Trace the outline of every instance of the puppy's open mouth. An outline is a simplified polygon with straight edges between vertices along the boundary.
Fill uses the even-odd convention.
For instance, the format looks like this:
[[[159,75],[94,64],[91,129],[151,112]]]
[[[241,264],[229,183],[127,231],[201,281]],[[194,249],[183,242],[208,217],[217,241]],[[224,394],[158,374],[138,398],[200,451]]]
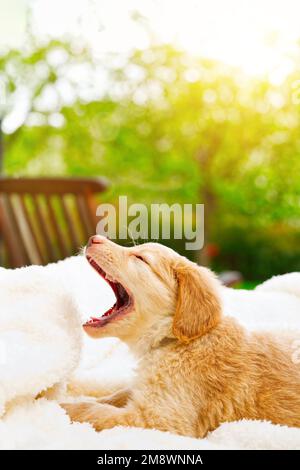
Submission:
[[[101,327],[116,319],[121,317],[128,312],[133,303],[131,297],[123,286],[123,285],[116,281],[110,279],[108,275],[98,264],[92,257],[87,256],[87,259],[90,264],[98,273],[110,286],[115,294],[116,300],[115,304],[109,309],[100,317],[93,317],[82,326],[97,327]]]

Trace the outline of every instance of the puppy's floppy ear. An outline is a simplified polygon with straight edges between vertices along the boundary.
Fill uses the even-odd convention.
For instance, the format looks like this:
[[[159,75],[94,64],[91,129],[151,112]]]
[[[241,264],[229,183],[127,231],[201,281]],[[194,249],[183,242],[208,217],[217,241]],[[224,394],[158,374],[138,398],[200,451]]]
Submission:
[[[177,303],[173,323],[173,334],[182,341],[188,342],[205,334],[219,322],[221,315],[221,302],[218,293],[218,283],[213,274],[210,270],[196,265],[188,261],[175,267],[175,273],[178,284]]]

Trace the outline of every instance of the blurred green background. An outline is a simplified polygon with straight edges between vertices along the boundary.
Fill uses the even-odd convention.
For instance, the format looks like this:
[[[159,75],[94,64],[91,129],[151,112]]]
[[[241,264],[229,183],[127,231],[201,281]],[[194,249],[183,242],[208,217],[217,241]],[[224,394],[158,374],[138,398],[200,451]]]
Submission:
[[[280,84],[262,77],[249,77],[238,68],[221,61],[198,57],[173,45],[150,39],[146,47],[133,48],[128,54],[107,53],[104,58],[95,57],[87,44],[73,37],[40,39],[27,30],[25,47],[4,47],[0,56],[0,83],[2,96],[0,114],[2,124],[1,171],[10,176],[68,175],[73,176],[105,176],[113,183],[103,200],[117,204],[119,195],[128,195],[130,202],[149,203],[205,203],[205,246],[201,253],[185,252],[183,241],[174,240],[167,243],[188,256],[210,264],[216,270],[240,270],[249,285],[277,274],[300,269],[300,105],[300,45],[290,59],[293,65]],[[142,22],[137,14],[135,21]]]

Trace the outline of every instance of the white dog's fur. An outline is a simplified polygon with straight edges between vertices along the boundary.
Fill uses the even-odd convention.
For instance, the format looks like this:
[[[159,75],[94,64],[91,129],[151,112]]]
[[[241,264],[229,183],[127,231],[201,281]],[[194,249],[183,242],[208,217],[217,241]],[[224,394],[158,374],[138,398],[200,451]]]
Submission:
[[[300,431],[258,422],[246,422],[225,424],[203,440],[181,438],[156,431],[148,431],[117,429],[106,431],[98,435],[88,425],[82,424],[71,425],[59,406],[44,399],[33,401],[33,397],[70,375],[77,363],[80,350],[80,333],[81,329],[76,307],[68,294],[68,288],[83,317],[103,311],[111,304],[112,296],[109,288],[89,266],[83,258],[78,257],[44,268],[32,267],[14,271],[0,270],[0,398],[3,407],[8,404],[9,411],[0,419],[0,448],[100,448],[146,448],[148,442],[155,448],[300,448]],[[267,282],[254,291],[237,291],[224,288],[223,297],[226,312],[236,315],[243,324],[251,329],[264,328],[281,330],[283,326],[300,332],[300,273],[279,276]],[[133,364],[124,347],[111,340],[100,342],[86,340],[80,364],[72,375],[72,387],[80,391],[82,384],[87,384],[85,392],[96,394],[98,388],[102,391],[103,382],[108,383],[108,378],[115,383],[119,376],[121,383],[130,377]]]

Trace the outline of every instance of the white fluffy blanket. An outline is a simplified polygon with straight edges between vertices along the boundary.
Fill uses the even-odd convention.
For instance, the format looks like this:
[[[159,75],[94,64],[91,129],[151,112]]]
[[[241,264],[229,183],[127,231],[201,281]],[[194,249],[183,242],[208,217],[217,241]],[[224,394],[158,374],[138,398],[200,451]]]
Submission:
[[[81,337],[81,319],[103,311],[112,304],[112,294],[108,286],[88,265],[83,257],[74,257],[46,267],[31,267],[14,270],[0,269],[0,449],[231,449],[300,449],[300,429],[277,426],[267,422],[245,421],[223,424],[204,439],[193,439],[153,430],[146,430],[131,428],[116,428],[97,433],[87,424],[71,423],[58,402],[72,395],[97,395],[116,385],[123,385],[130,380],[134,363],[133,359],[125,346],[114,339],[95,341]],[[223,288],[225,313],[235,316],[250,329],[291,329],[300,331],[300,274],[293,273],[274,278],[258,287],[255,291],[240,291]],[[68,381],[68,391],[65,385]]]

